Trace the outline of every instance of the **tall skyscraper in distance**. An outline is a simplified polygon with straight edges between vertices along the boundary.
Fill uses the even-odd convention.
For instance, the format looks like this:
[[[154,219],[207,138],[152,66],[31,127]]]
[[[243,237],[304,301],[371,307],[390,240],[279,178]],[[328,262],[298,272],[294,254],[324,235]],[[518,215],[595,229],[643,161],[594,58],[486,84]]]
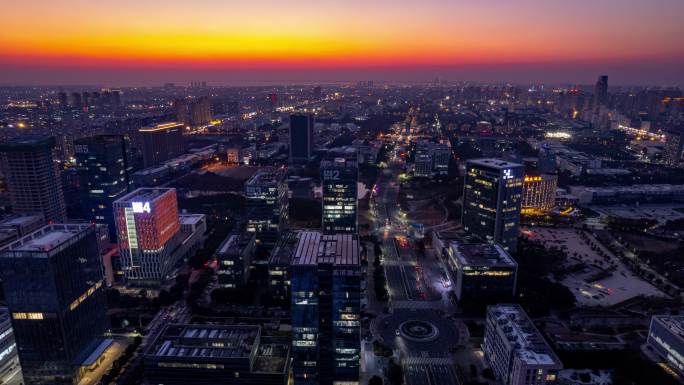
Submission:
[[[358,180],[358,170],[356,162],[348,161],[343,158],[337,158],[333,161],[328,160],[321,162],[322,200],[322,228],[324,233],[357,233],[358,205],[358,190],[357,186]]]
[[[48,222],[60,222],[66,220],[66,210],[61,181],[57,165],[54,161],[55,140],[51,137],[19,137],[0,144],[0,152],[2,159],[2,169],[5,176],[10,197],[10,201],[13,213],[41,213]]]
[[[524,167],[520,164],[497,159],[478,159],[466,161],[466,173],[464,185],[462,223],[465,230],[487,242],[500,244],[507,251],[513,254],[516,250],[521,209]]]
[[[151,167],[183,154],[185,150],[183,138],[183,124],[176,122],[170,122],[142,128],[138,131],[142,137],[144,166]]]
[[[313,146],[314,142],[313,135],[315,121],[313,115],[306,115],[294,114],[290,116],[290,163],[306,163],[313,157]]]
[[[190,132],[203,127],[210,123],[212,117],[211,106],[211,102],[207,96],[202,96],[195,99],[179,99],[174,101],[174,107],[176,111],[177,122],[182,123],[185,127],[186,131]]]
[[[287,183],[280,172],[273,170],[272,171],[262,170],[251,177],[245,184],[245,191],[247,214],[247,231],[256,233],[256,239],[258,243],[265,243],[273,244],[276,242],[279,232],[287,221],[288,217],[288,206]]]
[[[598,78],[594,91],[594,111],[597,113],[601,106],[607,105],[608,89],[608,75],[603,75]]]
[[[75,140],[74,145],[76,162],[79,175],[84,216],[93,223],[104,224],[108,226],[110,240],[116,240],[116,229],[113,212],[113,202],[129,192],[133,181],[128,177],[132,170],[132,152],[129,141],[124,135],[99,135]]]
[[[298,242],[294,251],[291,268],[292,355],[293,359],[292,368],[295,384],[328,385],[336,384],[359,383],[360,346],[360,263],[358,239],[356,235],[348,234],[337,234],[325,235],[319,232],[309,231],[298,232]]]
[[[181,256],[174,251],[181,241],[180,224],[178,212],[176,191],[172,188],[140,188],[113,202],[115,220],[122,267],[127,281],[132,285],[143,286],[155,286],[167,278],[172,271],[178,261],[173,258]]]
[[[53,224],[44,227],[0,249],[0,269],[3,287],[11,317],[24,379],[28,384],[51,385],[76,385],[84,372],[79,369],[84,361],[105,342],[102,338],[108,327],[103,279],[95,230],[95,226],[88,224]]]

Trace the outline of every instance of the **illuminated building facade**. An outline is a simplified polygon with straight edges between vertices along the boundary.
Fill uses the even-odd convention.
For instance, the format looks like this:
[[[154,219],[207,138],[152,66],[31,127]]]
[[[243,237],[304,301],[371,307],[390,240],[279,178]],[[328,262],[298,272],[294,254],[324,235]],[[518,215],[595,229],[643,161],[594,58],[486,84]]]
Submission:
[[[44,227],[0,249],[0,266],[3,287],[10,313],[24,379],[28,384],[77,384],[80,378],[79,366],[99,345],[108,327],[103,279],[95,230],[95,226],[87,224],[53,224]]]
[[[292,352],[293,358],[292,368],[295,384],[330,385],[334,383],[359,384],[360,343],[360,268],[359,245],[357,236],[350,234],[325,235],[320,232],[303,231],[298,233],[298,240],[292,260],[291,271]]]
[[[114,212],[122,269],[129,284],[154,285],[166,279],[177,263],[180,254],[174,252],[182,240],[181,227],[178,213],[176,191],[172,188],[140,188],[128,194],[114,202]]]
[[[523,214],[545,213],[551,210],[555,207],[555,201],[558,178],[557,175],[544,174],[540,175],[526,175],[523,180],[523,188],[522,211]]]
[[[647,344],[657,353],[658,357],[680,376],[684,376],[684,316],[660,315],[653,315],[651,322],[647,340]]]
[[[113,215],[113,202],[130,191],[132,184],[132,180],[129,176],[133,169],[131,156],[132,152],[128,138],[122,135],[100,135],[91,137],[74,140],[75,156],[80,182],[83,212],[84,217],[93,223],[103,224],[108,226],[110,240],[116,241],[116,228]]]
[[[290,115],[290,163],[306,163],[312,158],[314,141],[313,137],[314,125],[314,119],[313,115]]]
[[[245,191],[247,214],[247,231],[256,233],[256,238],[258,243],[275,244],[279,232],[287,221],[288,215],[288,206],[287,183],[283,175],[277,171],[268,171],[264,170],[257,173],[250,178],[245,184]]]
[[[0,380],[4,384],[8,382],[14,375],[13,369],[19,366],[18,351],[11,323],[11,314],[5,306],[0,309]]]
[[[55,139],[51,137],[47,138],[35,137],[21,137],[5,141],[0,146],[0,158],[10,198],[13,213],[43,214],[47,222],[60,222],[66,219],[66,208],[59,171],[54,160]]]
[[[520,305],[514,304],[499,304],[487,308],[484,340],[482,345],[485,358],[489,364],[497,380],[506,385],[550,385],[556,383],[558,371],[563,368],[562,363],[529,318]]]
[[[517,272],[517,264],[507,252],[499,245],[485,244],[466,244],[452,241],[448,250],[448,266],[452,277],[453,289],[459,301],[485,301],[492,303],[508,300],[513,297],[516,288]]]
[[[138,131],[142,139],[144,165],[146,168],[158,165],[166,161],[183,154],[185,150],[183,139],[183,132],[184,124],[176,122],[170,122],[142,128]]]
[[[346,161],[342,158],[337,158],[333,161],[323,161],[320,165],[322,186],[322,228],[325,233],[357,233],[358,208],[357,195],[358,169],[356,163],[351,161]]]
[[[505,251],[512,252],[516,251],[522,199],[523,179],[523,165],[498,159],[474,159],[466,162],[466,173],[464,187],[462,223],[466,231],[489,243],[501,244]]]

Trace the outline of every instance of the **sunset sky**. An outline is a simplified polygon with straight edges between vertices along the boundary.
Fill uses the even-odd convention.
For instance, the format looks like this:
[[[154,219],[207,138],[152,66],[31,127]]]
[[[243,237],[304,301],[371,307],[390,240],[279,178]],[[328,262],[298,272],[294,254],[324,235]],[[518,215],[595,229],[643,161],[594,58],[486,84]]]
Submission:
[[[612,84],[684,84],[684,0],[486,0],[251,0],[121,0],[109,1],[59,0],[5,1],[0,12],[0,83],[43,84],[102,84],[141,85],[172,81],[202,80],[217,84],[292,81],[348,81],[357,79],[424,81],[438,76],[451,80],[575,82],[593,82],[598,74],[610,74]]]

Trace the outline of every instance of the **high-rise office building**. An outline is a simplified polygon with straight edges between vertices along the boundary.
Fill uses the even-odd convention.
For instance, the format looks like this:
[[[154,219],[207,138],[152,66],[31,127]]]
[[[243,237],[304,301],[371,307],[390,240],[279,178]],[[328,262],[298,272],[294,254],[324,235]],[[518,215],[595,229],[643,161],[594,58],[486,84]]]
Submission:
[[[144,167],[152,167],[184,153],[183,130],[184,127],[182,123],[172,122],[142,128],[138,131],[142,138]]]
[[[331,385],[335,383],[359,383],[360,342],[360,268],[359,245],[357,236],[350,234],[337,234],[325,235],[320,232],[303,231],[298,233],[298,241],[292,261],[291,270],[292,353],[293,357],[292,369],[295,384],[310,384]]]
[[[7,383],[15,376],[20,374],[14,371],[19,365],[18,352],[14,335],[11,323],[11,314],[6,307],[0,307],[0,380],[3,384]]]
[[[674,130],[667,133],[667,142],[665,148],[665,160],[666,164],[676,167],[681,166],[682,158],[684,154],[684,127],[682,127],[678,130]]]
[[[594,103],[593,107],[595,112],[598,112],[601,106],[606,106],[608,99],[608,76],[603,75],[598,78],[595,86],[594,93]]]
[[[325,233],[357,233],[358,204],[357,198],[358,169],[356,163],[352,161],[347,161],[342,158],[337,158],[332,161],[323,161],[320,166],[322,186],[322,228]]]
[[[178,261],[179,254],[173,252],[182,240],[181,227],[178,213],[176,191],[172,188],[140,188],[124,196],[113,203],[116,228],[122,266],[126,279],[130,284],[143,286],[148,285],[154,286],[167,279]]]
[[[85,224],[53,224],[44,227],[0,249],[0,269],[4,291],[10,312],[24,380],[29,384],[78,384],[83,372],[80,368],[86,363],[89,356],[98,350],[102,343],[106,343],[102,338],[108,327],[103,279],[94,225]]]
[[[132,185],[130,174],[132,170],[132,152],[129,141],[124,135],[99,135],[80,139],[77,139],[74,143],[76,163],[79,174],[83,213],[85,218],[94,223],[107,225],[109,230],[109,240],[116,241],[116,229],[113,213],[113,202],[129,192]]]
[[[255,234],[250,232],[230,234],[221,244],[216,252],[218,284],[223,288],[234,288],[243,286],[247,283],[249,276],[250,263],[255,249]]]
[[[509,252],[516,251],[522,199],[523,175],[523,165],[498,159],[477,159],[466,161],[466,173],[464,185],[462,223],[465,230],[487,242],[501,244],[504,249]]]
[[[562,364],[556,355],[521,307],[516,304],[501,304],[487,307],[485,331],[483,345],[483,352],[497,380],[506,385],[525,385],[529,384],[542,385],[547,385],[555,383],[557,378],[557,372],[563,368]]]
[[[209,124],[212,118],[212,113],[211,102],[209,98],[204,96],[194,99],[181,99],[175,100],[173,104],[176,114],[177,122],[183,124],[186,132],[192,132]]]
[[[550,174],[543,174],[539,175],[525,175],[523,182],[523,190],[522,207],[521,212],[528,214],[538,214],[545,213],[551,210],[555,207],[555,202],[558,176]]]
[[[290,277],[291,263],[298,240],[298,233],[294,231],[289,231],[282,234],[275,245],[271,250],[268,262],[268,279],[269,293],[276,301],[287,301],[289,304],[291,282]]]
[[[277,171],[262,170],[251,177],[245,184],[245,191],[247,214],[247,231],[256,233],[257,243],[275,243],[279,232],[287,221],[288,217],[288,206],[287,183],[283,175]]]
[[[66,219],[66,209],[59,171],[53,157],[55,142],[54,138],[40,138],[26,137],[13,139],[0,144],[0,152],[2,159],[2,167],[6,180],[13,213],[19,213],[42,214],[48,222],[60,222]]]
[[[305,163],[309,161],[313,155],[313,149],[314,141],[313,137],[314,125],[315,124],[313,115],[290,115],[290,163]]]

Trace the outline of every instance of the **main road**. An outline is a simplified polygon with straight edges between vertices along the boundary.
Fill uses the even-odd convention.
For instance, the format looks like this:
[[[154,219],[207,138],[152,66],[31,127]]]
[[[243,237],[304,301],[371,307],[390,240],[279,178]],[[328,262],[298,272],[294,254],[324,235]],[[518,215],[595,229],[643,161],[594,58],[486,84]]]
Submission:
[[[402,362],[408,385],[434,383],[435,377],[444,377],[440,382],[446,384],[457,383],[451,363],[451,354],[455,347],[464,344],[467,334],[464,325],[450,316],[453,310],[447,296],[448,289],[444,287],[442,265],[440,260],[429,252],[427,257],[417,257],[414,241],[407,231],[407,219],[398,206],[400,187],[399,176],[403,168],[403,161],[392,158],[388,167],[382,170],[374,187],[370,206],[373,229],[381,242],[382,263],[387,279],[387,287],[390,297],[386,312],[379,314],[373,319],[371,329],[374,338],[397,352]]]

